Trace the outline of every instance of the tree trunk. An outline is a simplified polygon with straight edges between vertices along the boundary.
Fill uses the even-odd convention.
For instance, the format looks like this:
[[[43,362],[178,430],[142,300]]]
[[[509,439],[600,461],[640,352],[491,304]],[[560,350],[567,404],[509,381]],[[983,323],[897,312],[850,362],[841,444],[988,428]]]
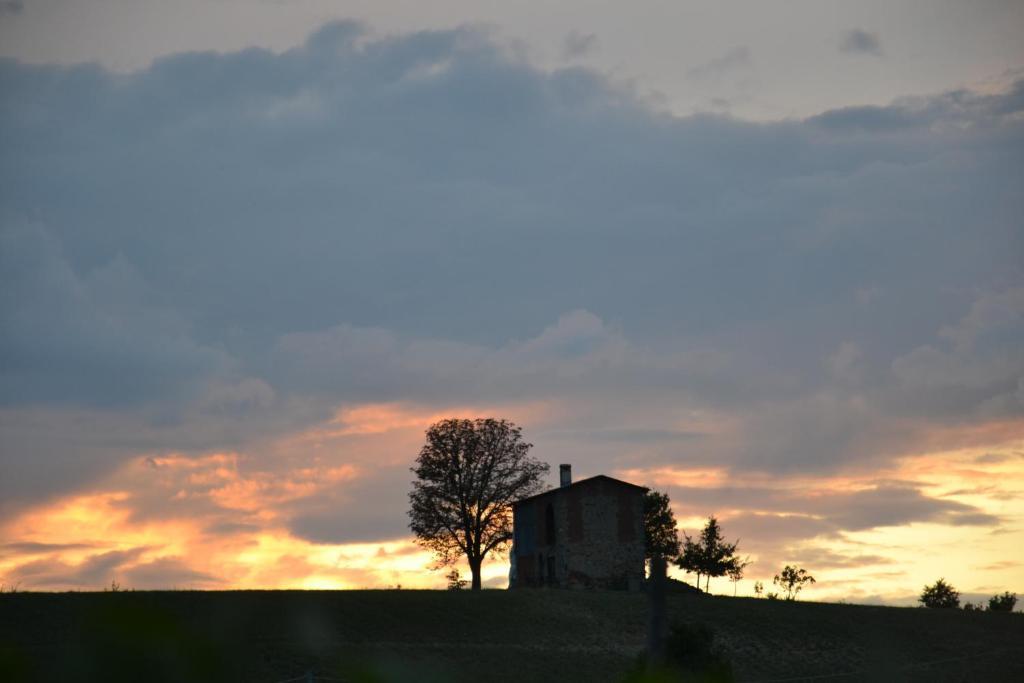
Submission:
[[[475,558],[469,557],[468,560],[472,578],[471,589],[475,591],[481,590],[481,570],[482,558]]]

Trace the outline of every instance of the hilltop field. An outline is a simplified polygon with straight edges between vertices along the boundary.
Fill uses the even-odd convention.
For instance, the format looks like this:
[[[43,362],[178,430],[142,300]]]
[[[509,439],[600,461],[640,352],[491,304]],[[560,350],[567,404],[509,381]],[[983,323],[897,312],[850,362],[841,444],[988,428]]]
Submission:
[[[214,681],[277,682],[313,674],[316,680],[373,681],[583,681],[590,683],[621,681],[634,664],[645,643],[647,604],[644,594],[550,591],[381,591],[266,591],[210,592],[24,593],[0,595],[0,679],[7,681]],[[682,595],[669,595],[669,620],[705,624],[713,629],[740,682],[779,680],[896,681],[1024,681],[1024,615],[967,612]]]

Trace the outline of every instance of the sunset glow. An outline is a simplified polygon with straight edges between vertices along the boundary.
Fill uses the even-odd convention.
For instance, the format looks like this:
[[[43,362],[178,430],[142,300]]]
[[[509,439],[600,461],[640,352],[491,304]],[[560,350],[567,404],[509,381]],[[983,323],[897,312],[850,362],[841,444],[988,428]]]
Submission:
[[[269,459],[255,459],[242,453],[138,455],[87,492],[69,496],[27,509],[0,527],[5,541],[0,573],[26,590],[98,590],[112,581],[136,588],[388,588],[443,588],[445,572],[407,535],[360,543],[315,543],[292,534],[288,523],[305,500],[327,493],[344,497],[373,466],[401,469],[414,454],[423,429],[448,412],[400,404],[343,406],[325,424],[279,438]],[[871,472],[836,476],[742,474],[715,467],[615,470],[612,475],[670,493],[681,529],[696,534],[708,514],[717,514],[729,538],[739,538],[741,552],[755,561],[736,591],[749,596],[754,580],[769,584],[778,567],[791,562],[814,568],[820,584],[807,597],[909,604],[941,563],[944,575],[970,595],[982,595],[1016,583],[1024,570],[1019,553],[1006,551],[1024,545],[1024,439],[1012,439],[992,444],[910,456]],[[893,515],[892,523],[870,521],[879,491],[895,486],[914,491],[922,510]],[[485,585],[502,588],[508,579],[507,559],[495,556],[484,569]],[[505,412],[526,416],[538,430],[557,425],[557,416],[544,421],[542,407],[505,408]],[[367,462],[350,450],[354,439],[362,451],[392,455]],[[485,415],[494,410],[461,407],[451,409],[451,415]],[[712,583],[712,591],[731,594],[734,588],[723,578]],[[346,515],[341,511],[334,522],[343,535]],[[1000,424],[983,433],[1005,435],[1009,430]],[[674,577],[692,580],[673,567]]]

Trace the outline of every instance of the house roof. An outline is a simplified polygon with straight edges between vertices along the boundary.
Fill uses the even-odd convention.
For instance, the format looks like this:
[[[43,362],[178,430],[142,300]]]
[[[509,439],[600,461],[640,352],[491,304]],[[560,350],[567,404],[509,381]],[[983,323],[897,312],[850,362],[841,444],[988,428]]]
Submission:
[[[546,496],[558,493],[574,487],[589,485],[602,480],[620,486],[635,489],[645,492],[649,490],[648,488],[634,484],[618,479],[604,475],[598,475],[573,482],[568,486],[564,487],[556,487],[540,493],[518,500],[513,503],[513,508],[529,501]]]

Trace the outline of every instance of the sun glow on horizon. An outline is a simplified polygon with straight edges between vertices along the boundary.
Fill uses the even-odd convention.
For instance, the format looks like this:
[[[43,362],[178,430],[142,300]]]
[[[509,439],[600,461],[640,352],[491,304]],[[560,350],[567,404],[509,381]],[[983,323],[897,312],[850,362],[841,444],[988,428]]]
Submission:
[[[345,446],[354,440],[369,453],[398,452],[396,469],[407,467],[423,426],[453,411],[375,404],[340,409],[325,425],[280,439],[259,458],[241,453],[140,455],[88,490],[29,508],[0,526],[4,543],[0,557],[0,578],[25,590],[98,590],[114,581],[131,588],[337,589],[402,587],[444,588],[446,571],[409,536],[352,542],[319,542],[298,536],[289,524],[313,500],[336,501],[341,536],[346,525],[346,492],[364,484],[378,458],[352,458]],[[1015,548],[1024,547],[1024,440],[1017,438],[994,445],[960,447],[907,457],[875,472],[818,476],[807,473],[784,477],[730,472],[726,467],[620,469],[612,475],[670,492],[680,529],[695,534],[710,513],[718,516],[728,541],[740,537],[740,553],[754,561],[735,591],[750,596],[754,580],[767,584],[785,562],[804,565],[819,581],[801,596],[806,599],[907,603],[925,583],[943,575],[966,594],[1024,589],[1024,563]],[[872,496],[895,496],[894,505],[919,505],[923,513],[904,521],[872,517]],[[508,557],[493,555],[483,567],[483,585],[503,588],[508,574]],[[734,587],[724,577],[712,581],[711,591],[731,596]],[[311,440],[331,444],[331,449],[305,450]],[[672,567],[671,575],[693,581]]]

